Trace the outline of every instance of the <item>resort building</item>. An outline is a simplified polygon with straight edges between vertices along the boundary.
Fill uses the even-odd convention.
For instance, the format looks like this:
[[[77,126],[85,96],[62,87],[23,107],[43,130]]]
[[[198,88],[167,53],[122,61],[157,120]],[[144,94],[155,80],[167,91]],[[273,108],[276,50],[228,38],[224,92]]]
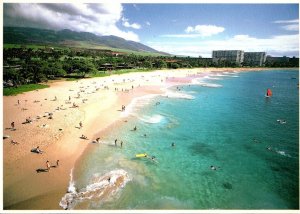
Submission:
[[[246,66],[264,66],[266,59],[266,52],[244,52],[244,60],[243,65]]]
[[[215,63],[219,65],[224,64],[224,65],[231,64],[237,65],[239,66],[243,63],[244,59],[244,51],[240,50],[217,50],[212,52],[213,63]]]

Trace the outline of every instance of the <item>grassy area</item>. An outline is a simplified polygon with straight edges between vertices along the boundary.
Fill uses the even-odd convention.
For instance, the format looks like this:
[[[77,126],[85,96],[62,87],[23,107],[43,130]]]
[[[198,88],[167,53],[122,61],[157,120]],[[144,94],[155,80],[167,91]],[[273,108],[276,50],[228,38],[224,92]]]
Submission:
[[[3,48],[20,48],[22,47],[31,48],[35,50],[38,49],[43,49],[52,47],[58,49],[67,49],[67,47],[65,47],[57,45],[46,45],[30,44],[3,44]]]
[[[6,96],[16,95],[21,93],[35,90],[40,89],[46,88],[50,86],[46,85],[38,84],[29,84],[27,85],[23,85],[16,88],[4,88],[3,91],[3,95]]]
[[[79,80],[79,78],[67,78],[66,81],[75,81]]]
[[[112,75],[117,74],[122,74],[134,72],[148,72],[156,70],[157,69],[146,69],[140,68],[138,69],[125,69],[115,70],[103,72],[98,72],[93,74],[89,74],[89,77],[103,77]]]
[[[149,72],[154,70],[158,70],[156,69],[148,69],[141,68],[137,69],[126,69],[114,70],[113,69],[112,74],[121,74],[135,72]]]

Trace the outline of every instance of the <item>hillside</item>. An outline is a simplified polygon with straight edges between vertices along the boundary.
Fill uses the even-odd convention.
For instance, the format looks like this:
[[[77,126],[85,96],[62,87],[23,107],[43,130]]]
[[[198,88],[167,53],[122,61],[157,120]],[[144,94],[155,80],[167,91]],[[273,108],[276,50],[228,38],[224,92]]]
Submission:
[[[84,32],[79,32],[73,31],[66,29],[58,31],[42,29],[33,28],[13,27],[4,27],[3,29],[4,44],[52,44],[69,46],[75,46],[78,44],[87,44],[87,47],[92,46],[98,46],[103,48],[107,48],[122,49],[140,52],[158,53],[159,54],[168,55],[167,53],[163,53],[156,50],[140,43],[132,41],[126,40],[122,38],[115,36],[98,36],[92,33]]]

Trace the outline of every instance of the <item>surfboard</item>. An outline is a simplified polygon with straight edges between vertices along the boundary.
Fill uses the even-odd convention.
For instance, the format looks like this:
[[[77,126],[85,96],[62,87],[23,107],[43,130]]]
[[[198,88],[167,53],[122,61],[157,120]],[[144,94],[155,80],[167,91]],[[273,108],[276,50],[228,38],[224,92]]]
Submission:
[[[143,154],[136,154],[136,157],[147,157],[147,154],[145,153]]]

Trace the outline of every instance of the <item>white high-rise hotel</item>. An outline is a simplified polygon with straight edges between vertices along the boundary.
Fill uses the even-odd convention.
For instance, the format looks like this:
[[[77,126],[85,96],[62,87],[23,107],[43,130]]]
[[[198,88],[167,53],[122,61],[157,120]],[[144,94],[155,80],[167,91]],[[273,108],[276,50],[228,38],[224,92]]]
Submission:
[[[266,60],[266,52],[245,52],[242,50],[217,50],[212,52],[212,58],[213,62],[218,64],[224,61],[231,63],[234,63],[239,66],[243,64],[243,65],[250,66],[263,66]]]

